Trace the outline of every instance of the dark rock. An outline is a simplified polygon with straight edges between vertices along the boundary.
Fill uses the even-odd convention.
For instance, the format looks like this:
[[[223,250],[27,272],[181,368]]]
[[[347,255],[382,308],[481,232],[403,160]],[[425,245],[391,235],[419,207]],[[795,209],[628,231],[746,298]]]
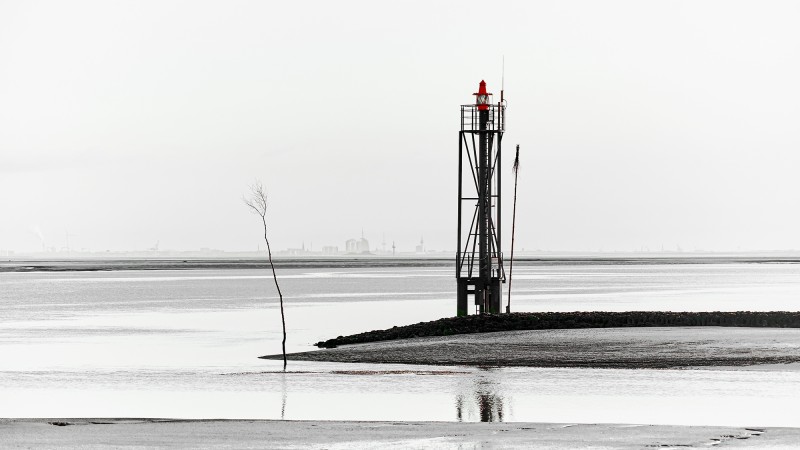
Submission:
[[[348,336],[343,336],[316,343],[317,348],[334,348],[339,345],[401,339],[413,337],[424,337],[499,331],[625,327],[700,326],[739,326],[764,327],[800,328],[800,312],[775,311],[771,312],[751,312],[747,311],[731,312],[670,312],[633,311],[629,312],[555,312],[533,313],[491,314],[446,318],[404,326],[396,326],[386,330],[376,330]]]

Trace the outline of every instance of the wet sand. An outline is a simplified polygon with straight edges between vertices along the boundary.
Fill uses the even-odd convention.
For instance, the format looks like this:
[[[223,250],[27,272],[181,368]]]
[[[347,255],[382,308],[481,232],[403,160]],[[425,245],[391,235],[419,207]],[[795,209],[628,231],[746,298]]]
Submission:
[[[800,362],[800,329],[753,328],[741,327],[648,327],[644,328],[610,328],[514,331],[417,338],[348,345],[330,349],[290,354],[290,360],[365,363],[388,363],[436,365],[559,367],[624,368],[669,368],[723,366],[749,366],[765,364],[787,364]],[[264,359],[280,359],[282,355],[268,355]]]
[[[138,448],[264,448],[287,449],[310,448],[499,448],[612,448],[616,449],[663,448],[707,448],[711,446],[722,448],[795,448],[800,442],[800,429],[748,427],[700,427],[599,424],[476,423],[412,422],[274,421],[217,420],[193,421],[147,419],[0,419],[0,448],[107,448],[115,447]]]

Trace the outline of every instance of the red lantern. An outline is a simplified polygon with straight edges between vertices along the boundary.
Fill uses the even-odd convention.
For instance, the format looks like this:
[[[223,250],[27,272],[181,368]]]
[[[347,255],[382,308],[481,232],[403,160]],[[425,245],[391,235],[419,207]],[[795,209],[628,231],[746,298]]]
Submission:
[[[476,105],[478,106],[478,110],[489,110],[489,96],[492,94],[487,93],[485,81],[481,80],[478,93],[473,93],[476,97]]]

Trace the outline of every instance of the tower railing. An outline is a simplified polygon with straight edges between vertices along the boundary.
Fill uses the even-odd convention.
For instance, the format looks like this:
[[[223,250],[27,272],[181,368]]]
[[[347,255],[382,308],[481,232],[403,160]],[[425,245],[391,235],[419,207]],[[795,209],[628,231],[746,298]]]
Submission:
[[[461,131],[476,132],[480,131],[479,126],[479,110],[477,105],[473,104],[469,105],[461,105]],[[488,105],[489,119],[487,125],[486,131],[505,131],[505,106],[497,104]]]

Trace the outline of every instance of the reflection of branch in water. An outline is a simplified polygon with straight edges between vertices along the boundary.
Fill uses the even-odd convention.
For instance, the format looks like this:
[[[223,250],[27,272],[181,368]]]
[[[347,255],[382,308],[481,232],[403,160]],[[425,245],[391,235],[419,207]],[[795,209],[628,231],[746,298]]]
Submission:
[[[283,372],[281,379],[282,380],[281,384],[282,388],[282,397],[281,416],[281,420],[285,420],[285,409],[287,400],[286,379],[286,372]]]

